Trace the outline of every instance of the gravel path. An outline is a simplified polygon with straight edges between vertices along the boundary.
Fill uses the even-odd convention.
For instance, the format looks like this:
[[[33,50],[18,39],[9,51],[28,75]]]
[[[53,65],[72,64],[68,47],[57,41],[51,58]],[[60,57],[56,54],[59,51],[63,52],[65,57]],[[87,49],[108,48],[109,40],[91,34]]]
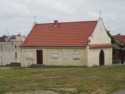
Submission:
[[[123,90],[119,91],[112,94],[125,94],[125,90]]]

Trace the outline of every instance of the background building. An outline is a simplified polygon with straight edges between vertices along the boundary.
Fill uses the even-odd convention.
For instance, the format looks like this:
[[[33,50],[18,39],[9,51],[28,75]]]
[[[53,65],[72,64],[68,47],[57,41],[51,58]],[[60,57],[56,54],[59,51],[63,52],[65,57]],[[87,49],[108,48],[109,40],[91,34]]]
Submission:
[[[114,43],[113,56],[113,63],[115,64],[119,63],[123,64],[125,61],[125,35],[115,35],[117,36],[113,36],[114,40],[113,45]]]
[[[20,34],[16,35],[8,36],[5,35],[1,37],[0,38],[0,65],[8,65],[12,63],[20,63],[20,58],[21,50],[21,46],[25,39],[25,37],[20,35]]]

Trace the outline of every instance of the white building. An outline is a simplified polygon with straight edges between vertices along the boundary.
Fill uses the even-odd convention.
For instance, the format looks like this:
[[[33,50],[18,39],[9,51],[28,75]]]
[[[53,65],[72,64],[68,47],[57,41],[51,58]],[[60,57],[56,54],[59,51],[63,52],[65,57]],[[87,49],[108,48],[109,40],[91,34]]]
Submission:
[[[29,66],[33,64],[47,65],[62,66],[87,66],[92,67],[90,66],[95,66],[112,65],[112,47],[111,40],[106,31],[102,18],[97,19],[99,20],[94,21],[90,21],[72,22],[58,22],[57,20],[53,23],[35,24],[33,28],[27,37],[23,44],[22,49],[21,62],[22,66]]]
[[[12,63],[20,63],[21,48],[22,47],[20,47],[23,42],[24,42],[25,38],[24,36],[18,35],[7,36],[3,35],[5,36],[0,37],[0,65],[8,65]]]

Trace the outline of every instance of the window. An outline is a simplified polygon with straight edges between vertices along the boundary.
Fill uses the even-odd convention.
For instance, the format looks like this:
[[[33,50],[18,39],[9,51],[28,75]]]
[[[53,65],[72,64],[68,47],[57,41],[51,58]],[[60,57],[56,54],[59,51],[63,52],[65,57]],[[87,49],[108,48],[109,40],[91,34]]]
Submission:
[[[15,59],[17,59],[17,52],[15,52]]]
[[[1,52],[2,50],[2,43],[1,45]]]
[[[17,45],[15,45],[15,48],[17,48]]]
[[[76,50],[73,54],[73,60],[80,60],[80,53],[77,51]]]
[[[32,59],[33,55],[32,57],[32,51],[26,51],[25,54],[25,59]]]
[[[55,49],[53,52],[52,50],[51,57],[53,59],[58,59],[58,53]]]

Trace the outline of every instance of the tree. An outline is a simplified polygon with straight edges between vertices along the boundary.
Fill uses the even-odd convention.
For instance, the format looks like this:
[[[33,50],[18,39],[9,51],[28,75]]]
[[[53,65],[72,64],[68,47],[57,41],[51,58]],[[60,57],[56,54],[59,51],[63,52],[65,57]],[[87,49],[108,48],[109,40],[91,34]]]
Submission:
[[[115,40],[111,34],[109,30],[106,30],[108,35],[111,39],[112,45],[115,41]]]

